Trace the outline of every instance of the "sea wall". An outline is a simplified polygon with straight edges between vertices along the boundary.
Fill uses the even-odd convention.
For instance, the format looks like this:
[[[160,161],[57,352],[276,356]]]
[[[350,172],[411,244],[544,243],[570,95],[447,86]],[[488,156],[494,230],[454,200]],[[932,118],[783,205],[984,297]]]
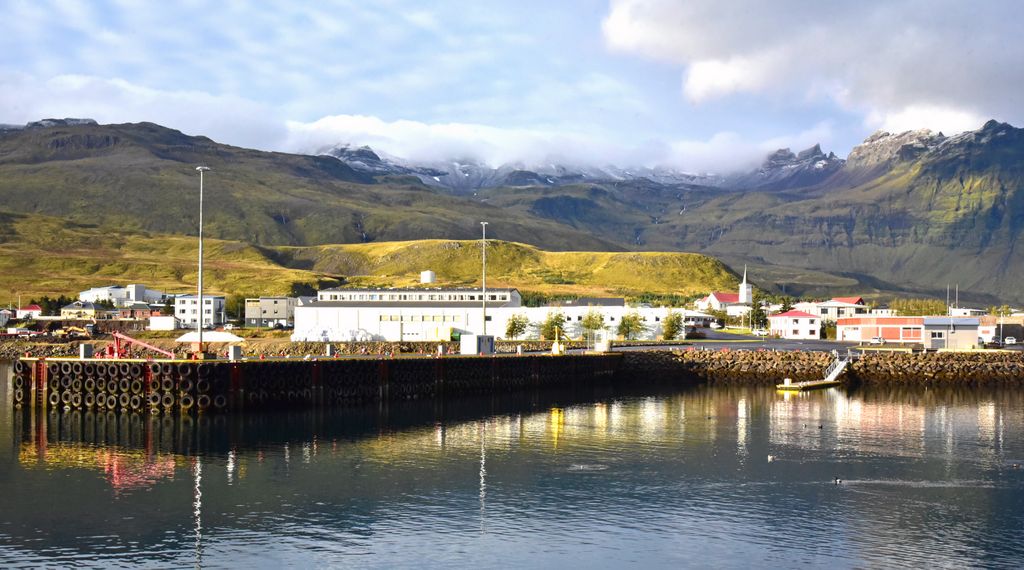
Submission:
[[[726,350],[633,351],[625,354],[622,367],[649,378],[664,381],[689,381],[775,385],[787,377],[797,382],[820,379],[835,356],[826,352],[740,351]],[[1024,385],[1024,354],[1017,352],[931,353],[899,353],[880,352],[865,354],[851,364],[845,376],[847,383],[927,385],[978,385],[983,384]]]
[[[14,361],[13,400],[15,405],[75,409],[159,413],[258,410],[328,406],[348,402],[402,400],[510,392],[532,389],[559,388],[610,382],[619,368],[620,354],[590,355],[557,355],[462,357],[349,358],[310,360],[258,360],[238,362],[155,361],[54,359]]]

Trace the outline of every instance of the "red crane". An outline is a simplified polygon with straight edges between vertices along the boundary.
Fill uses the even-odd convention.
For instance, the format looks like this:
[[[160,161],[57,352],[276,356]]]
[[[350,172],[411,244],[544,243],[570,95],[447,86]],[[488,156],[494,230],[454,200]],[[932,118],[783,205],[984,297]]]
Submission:
[[[127,358],[130,349],[133,344],[138,346],[155,352],[172,359],[176,357],[174,353],[128,336],[122,333],[116,331],[111,333],[114,339],[113,345],[108,345],[103,356],[107,358]]]

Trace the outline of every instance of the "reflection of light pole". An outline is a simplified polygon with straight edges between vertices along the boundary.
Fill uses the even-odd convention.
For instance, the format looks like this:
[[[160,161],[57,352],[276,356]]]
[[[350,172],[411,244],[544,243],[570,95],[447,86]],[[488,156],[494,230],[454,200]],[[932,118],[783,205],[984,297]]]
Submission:
[[[203,331],[203,314],[204,309],[203,304],[203,190],[204,172],[209,171],[211,168],[204,166],[199,166],[195,168],[200,174],[199,226],[199,241],[198,264],[198,316],[197,325],[199,349],[202,353]]]
[[[485,221],[480,223],[482,227],[482,305],[483,321],[482,334],[486,336],[486,321],[487,317],[486,310],[486,249],[486,225],[489,223]]]

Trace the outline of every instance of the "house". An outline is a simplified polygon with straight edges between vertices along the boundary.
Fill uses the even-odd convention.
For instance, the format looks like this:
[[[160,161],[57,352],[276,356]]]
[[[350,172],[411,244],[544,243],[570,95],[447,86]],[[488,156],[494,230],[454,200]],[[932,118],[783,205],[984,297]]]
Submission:
[[[987,314],[987,311],[980,309],[976,309],[964,307],[954,307],[949,307],[948,315],[952,317],[980,317]]]
[[[23,319],[36,319],[42,316],[43,311],[40,305],[36,304],[31,304],[16,310],[16,318],[20,320]]]
[[[184,328],[195,328],[200,321],[200,310],[197,295],[189,295],[176,296],[174,314]],[[201,319],[202,327],[214,327],[222,325],[225,321],[225,296],[204,295]]]
[[[294,311],[299,299],[291,297],[263,297],[259,298],[245,298],[245,326],[262,327],[291,327],[294,323]]]
[[[822,321],[818,316],[796,310],[791,310],[786,312],[769,316],[770,334],[789,340],[807,340],[820,339]]]
[[[836,323],[836,338],[841,341],[860,342],[867,342],[874,338],[880,338],[889,343],[922,343],[924,335],[924,317],[899,317],[870,315],[864,316],[838,319]]]
[[[76,301],[61,308],[60,315],[62,319],[95,319],[99,317],[105,316],[106,310],[91,302]],[[101,311],[105,315],[100,315]]]
[[[923,317],[924,333],[924,348],[929,349],[965,350],[975,348],[979,345],[979,328],[980,322],[978,318],[941,316],[943,317]]]
[[[871,311],[864,303],[862,297],[840,297],[821,302],[799,302],[794,304],[794,309],[818,316],[824,321],[835,322],[842,318],[848,318],[867,314]]]
[[[149,304],[143,303],[134,303],[117,309],[117,318],[124,319],[148,319],[153,316],[157,316],[161,314],[159,309],[154,309]]]
[[[5,326],[13,317],[15,313],[14,311],[4,309],[0,311],[0,327]]]

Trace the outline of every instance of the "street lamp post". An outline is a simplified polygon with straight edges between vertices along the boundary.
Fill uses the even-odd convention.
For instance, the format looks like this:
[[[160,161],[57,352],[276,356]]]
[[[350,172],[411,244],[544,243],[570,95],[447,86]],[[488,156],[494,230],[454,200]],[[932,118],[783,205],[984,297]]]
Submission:
[[[487,333],[487,327],[486,323],[487,315],[486,311],[487,307],[486,294],[486,229],[488,222],[485,221],[480,223],[482,227],[482,308],[483,318],[482,333],[485,337]]]
[[[196,169],[200,175],[199,218],[199,229],[198,233],[199,237],[198,268],[198,312],[197,327],[199,351],[203,351],[202,345],[203,341],[203,317],[204,313],[203,298],[203,191],[204,173],[211,169],[206,166],[197,166]]]

